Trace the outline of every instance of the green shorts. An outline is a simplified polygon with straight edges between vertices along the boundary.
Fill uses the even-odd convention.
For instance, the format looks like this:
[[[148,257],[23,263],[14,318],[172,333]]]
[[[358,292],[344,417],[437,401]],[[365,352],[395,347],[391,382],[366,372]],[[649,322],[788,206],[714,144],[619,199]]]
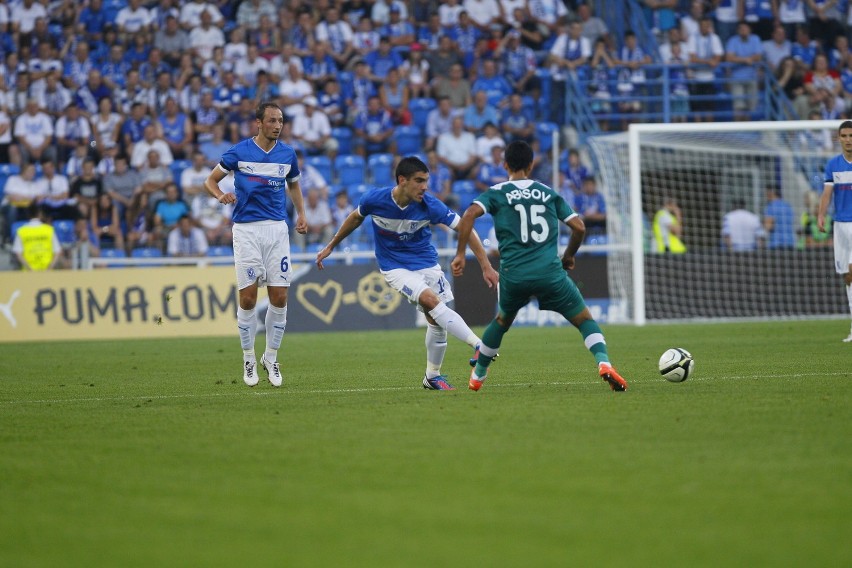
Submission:
[[[585,309],[586,305],[582,296],[576,285],[565,272],[543,276],[535,280],[512,281],[501,274],[499,285],[499,308],[506,315],[515,314],[526,305],[534,297],[538,298],[539,309],[554,311],[561,314],[567,319],[571,319]]]

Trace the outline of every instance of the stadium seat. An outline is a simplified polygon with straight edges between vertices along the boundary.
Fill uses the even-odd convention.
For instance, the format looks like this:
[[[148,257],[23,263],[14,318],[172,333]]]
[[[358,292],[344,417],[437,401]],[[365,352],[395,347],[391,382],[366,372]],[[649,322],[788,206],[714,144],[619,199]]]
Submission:
[[[305,158],[305,163],[310,165],[317,169],[326,181],[329,184],[333,178],[332,161],[328,156],[322,155],[318,155],[316,156],[309,156]]]
[[[5,185],[8,178],[12,175],[17,175],[21,172],[18,166],[14,164],[0,164],[0,201],[2,201]]]
[[[383,186],[394,185],[393,167],[394,155],[389,153],[382,153],[370,155],[367,161],[370,177],[374,186]]]
[[[398,155],[406,156],[415,154],[421,150],[422,144],[422,136],[421,138],[422,129],[418,126],[415,125],[411,126],[400,126],[396,127],[393,137],[396,142]]]
[[[371,251],[374,249],[368,244],[363,242],[351,241],[343,247],[342,252],[362,252]],[[368,264],[374,261],[372,258],[366,257],[368,258],[354,258],[350,259],[351,264]]]
[[[10,237],[13,242],[14,240],[17,232],[19,228],[27,224],[29,222],[25,220],[23,221],[17,221],[12,224],[10,232]]]
[[[53,222],[54,230],[60,243],[64,246],[70,245],[76,243],[75,226],[75,222],[71,220],[57,220]]]
[[[232,257],[234,252],[232,246],[223,245],[221,246],[210,246],[207,252],[207,256],[212,257]]]
[[[549,152],[553,146],[552,134],[554,131],[559,132],[559,128],[557,124],[552,122],[540,122],[536,124],[536,131],[535,135],[539,143],[539,148],[540,152]]]
[[[153,258],[160,258],[165,257],[161,249],[156,247],[140,247],[132,250],[131,255],[132,258],[144,258],[148,259]],[[143,266],[160,266],[160,264],[146,264]]]
[[[181,177],[183,170],[187,168],[192,166],[191,160],[174,160],[170,166],[169,166],[172,173],[174,181],[178,186],[182,193],[181,181]]]
[[[412,98],[409,102],[409,109],[412,115],[413,124],[425,132],[429,112],[438,106],[435,99],[426,97],[428,98]]]
[[[101,249],[100,254],[101,258],[126,258],[126,252],[122,249],[108,248],[110,249]],[[117,268],[127,266],[119,263],[108,263],[104,265],[108,268]]]
[[[357,207],[359,203],[362,196],[374,186],[372,186],[367,184],[360,183],[356,184],[352,184],[347,186],[347,192],[349,200],[353,207]]]
[[[458,180],[453,182],[452,187],[452,192],[459,200],[459,211],[463,212],[467,209],[474,199],[479,193],[476,188],[475,183],[471,180]]]
[[[339,143],[338,152],[340,155],[351,154],[352,150],[352,140],[353,136],[351,128],[345,127],[333,127],[331,136]]]
[[[233,249],[231,246],[224,245],[220,246],[209,246],[207,253],[207,257],[213,257],[217,259],[211,263],[212,265],[227,266],[232,264],[231,258],[233,255]]]
[[[358,155],[350,154],[343,154],[336,157],[334,163],[334,167],[337,177],[337,183],[348,186],[350,185],[364,183],[366,175],[364,158]]]
[[[481,239],[483,240],[487,238],[490,231],[493,227],[493,218],[489,215],[484,215],[477,218],[474,222],[474,228]]]

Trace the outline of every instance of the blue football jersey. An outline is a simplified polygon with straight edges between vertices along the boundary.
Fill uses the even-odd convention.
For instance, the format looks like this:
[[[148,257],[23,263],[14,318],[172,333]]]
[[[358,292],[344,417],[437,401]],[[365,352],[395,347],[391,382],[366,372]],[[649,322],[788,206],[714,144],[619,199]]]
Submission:
[[[430,224],[444,224],[454,229],[461,218],[442,202],[428,193],[424,194],[422,202],[413,201],[402,209],[392,198],[392,187],[373,189],[362,197],[358,207],[359,214],[363,216],[370,215],[375,238],[375,252],[379,267],[385,271],[400,268],[415,270],[432,267],[439,263],[437,252],[431,242]]]
[[[833,196],[835,213],[833,220],[843,222],[852,222],[852,164],[845,159],[842,153],[829,160],[826,166],[824,181],[827,183],[833,183]]]
[[[286,203],[286,183],[299,180],[300,171],[293,148],[277,140],[275,146],[268,152],[264,152],[251,137],[233,146],[223,154],[218,167],[227,172],[234,172],[235,193],[237,198],[234,208],[232,218],[235,223],[243,223],[268,220],[287,220]]]

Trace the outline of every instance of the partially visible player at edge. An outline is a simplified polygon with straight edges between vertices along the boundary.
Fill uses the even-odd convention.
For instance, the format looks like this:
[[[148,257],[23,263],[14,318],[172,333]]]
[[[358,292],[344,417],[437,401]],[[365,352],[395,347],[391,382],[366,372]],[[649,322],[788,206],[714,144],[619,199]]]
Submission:
[[[578,328],[587,347],[598,362],[599,374],[614,391],[625,391],[628,385],[610,364],[605,339],[578,289],[566,272],[574,267],[576,254],[585,235],[585,224],[560,195],[541,183],[529,179],[533,164],[533,151],[525,141],[514,141],[507,146],[504,155],[504,165],[510,180],[495,185],[477,197],[464,214],[458,229],[458,250],[451,264],[454,275],[460,276],[464,271],[466,248],[475,219],[486,212],[492,215],[500,252],[499,297],[499,313],[484,331],[476,365],[470,375],[469,388],[478,392],[487,376],[488,368],[517,314],[533,297],[537,297],[540,309],[556,311]],[[568,245],[560,261],[558,254],[558,221],[564,222],[572,231]]]
[[[842,152],[826,163],[824,182],[824,188],[819,205],[817,223],[820,231],[825,231],[826,215],[833,196],[834,214],[834,251],[836,273],[843,275],[849,307],[852,315],[852,121],[846,120],[839,125],[838,134]],[[852,326],[850,326],[850,333],[842,342],[852,343]]]
[[[272,385],[279,388],[283,381],[277,355],[286,326],[288,292],[291,272],[289,232],[287,223],[285,183],[296,213],[295,231],[304,235],[308,230],[299,180],[300,172],[294,149],[278,140],[283,124],[283,112],[277,104],[266,102],[259,105],[255,112],[258,134],[235,145],[225,152],[205,181],[205,189],[222,204],[235,204],[233,212],[233,244],[239,299],[237,322],[243,353],[243,380],[249,387],[258,384],[257,362],[254,350],[257,315],[255,309],[259,286],[267,285],[270,305],[266,318],[266,346],[261,362]],[[234,172],[235,193],[223,193],[217,184],[230,172]]]
[[[476,350],[480,341],[461,316],[446,304],[453,300],[451,288],[438,262],[437,252],[431,242],[430,224],[443,224],[455,230],[460,217],[428,192],[429,168],[417,157],[405,157],[399,163],[395,171],[396,186],[374,189],[363,196],[358,206],[344,221],[329,243],[317,254],[316,265],[323,270],[323,260],[331,254],[335,247],[363,223],[367,215],[371,215],[375,241],[376,259],[388,285],[400,293],[423,312],[428,323],[425,340],[427,355],[426,372],[422,382],[424,388],[431,390],[455,390],[441,370],[447,346],[447,331]],[[482,268],[483,277],[490,289],[497,284],[498,275],[491,266],[479,237],[469,231],[471,247]]]

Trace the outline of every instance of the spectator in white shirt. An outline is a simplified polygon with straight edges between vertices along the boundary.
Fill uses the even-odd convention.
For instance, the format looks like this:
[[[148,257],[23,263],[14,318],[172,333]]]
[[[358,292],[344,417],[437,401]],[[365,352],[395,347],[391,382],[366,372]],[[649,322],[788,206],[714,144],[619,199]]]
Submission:
[[[337,152],[339,144],[331,135],[331,126],[328,118],[323,111],[317,108],[318,102],[315,96],[311,95],[304,98],[302,102],[304,108],[304,112],[295,116],[293,120],[292,132],[294,137],[301,143],[308,155],[315,155],[323,152],[333,158]]]
[[[147,32],[150,28],[152,22],[150,13],[148,9],[141,5],[141,0],[129,0],[128,5],[120,9],[116,15],[115,22],[119,31],[125,38],[138,32]]]
[[[192,220],[188,214],[185,214],[180,217],[176,226],[169,232],[167,242],[167,252],[169,256],[176,257],[193,257],[206,255],[209,245],[207,239],[203,230],[192,225]]]
[[[52,139],[54,135],[54,121],[48,114],[40,110],[36,99],[29,99],[26,104],[26,112],[16,118],[14,126],[14,133],[21,155],[21,159],[25,162],[39,161],[44,157],[56,161],[56,150],[52,143]]]
[[[201,13],[206,11],[210,14],[212,23],[218,27],[222,27],[225,23],[221,12],[215,4],[202,0],[191,0],[181,7],[179,18],[179,22],[182,28],[188,31],[201,26]]]
[[[156,151],[160,158],[159,163],[164,166],[170,166],[174,159],[167,142],[163,139],[158,137],[156,127],[152,124],[148,124],[143,131],[143,139],[138,142],[134,145],[131,157],[131,166],[137,169],[142,168],[148,161],[148,152],[152,150]]]
[[[222,30],[212,25],[212,18],[208,12],[204,11],[201,15],[201,26],[193,29],[190,33],[189,37],[189,41],[191,48],[198,57],[204,61],[209,60],[212,56],[214,47],[225,46],[225,37]]]
[[[40,18],[48,18],[47,10],[43,4],[34,0],[24,0],[19,3],[12,3],[9,17],[13,33],[20,34],[29,34],[33,32],[36,20]]]
[[[722,235],[726,248],[731,251],[740,252],[756,250],[765,237],[765,233],[759,216],[745,208],[745,201],[741,197],[733,202],[733,210],[724,215],[722,225]]]
[[[452,122],[452,128],[450,132],[442,134],[438,137],[436,150],[440,162],[449,167],[457,180],[466,179],[472,174],[479,160],[476,151],[476,143],[474,135],[464,129],[464,117],[455,115]]]

